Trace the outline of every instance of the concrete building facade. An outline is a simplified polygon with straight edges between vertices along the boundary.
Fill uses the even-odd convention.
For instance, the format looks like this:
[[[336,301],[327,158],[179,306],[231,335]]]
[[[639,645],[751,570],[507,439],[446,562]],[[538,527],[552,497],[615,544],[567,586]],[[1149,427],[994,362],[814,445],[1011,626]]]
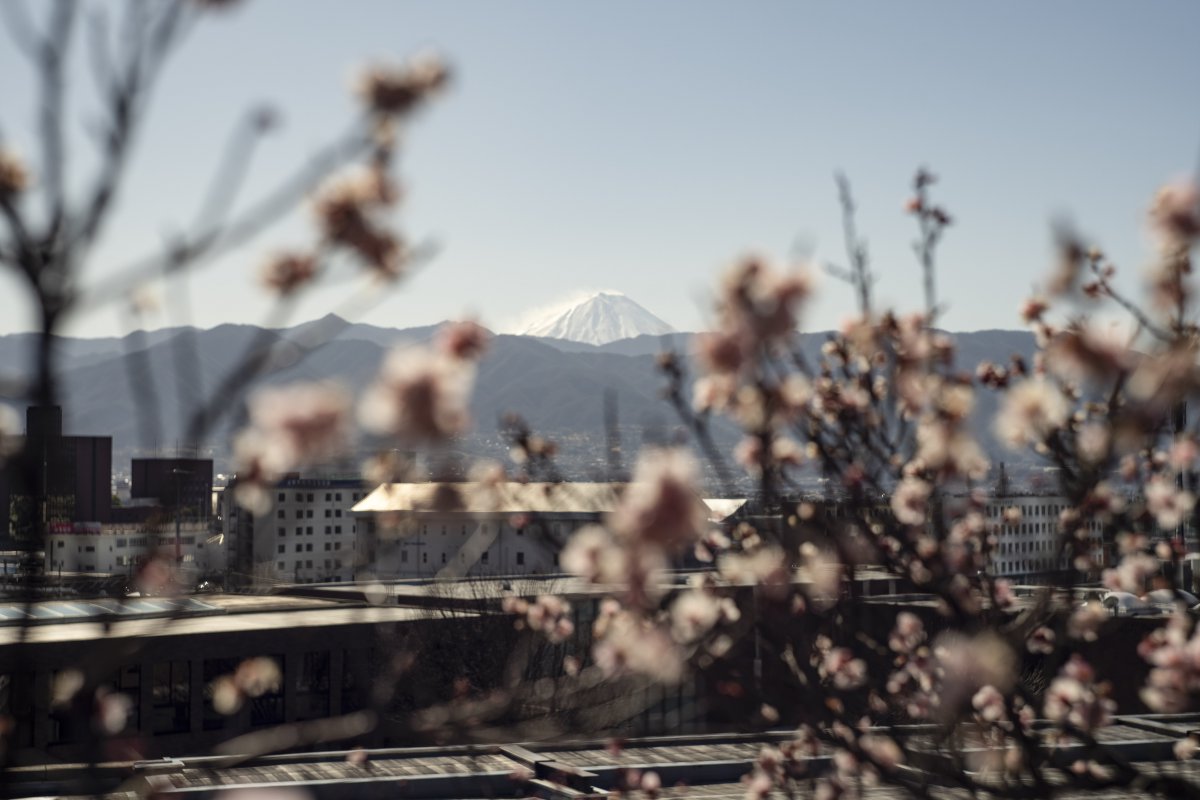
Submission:
[[[220,514],[230,559],[229,568],[235,583],[254,584],[345,582],[353,577],[356,563],[357,521],[350,509],[368,493],[359,479],[310,477],[293,475],[278,483],[272,491],[273,507],[267,516],[255,516],[236,502],[236,482],[222,492]]]
[[[1065,498],[1057,496],[1008,496],[993,498],[986,507],[986,516],[997,527],[996,545],[992,553],[991,570],[994,576],[1039,583],[1050,579],[1060,571],[1072,567],[1067,557],[1059,552],[1060,536],[1060,514],[1071,506]],[[1099,567],[1107,566],[1102,527],[1098,520],[1093,519],[1087,522],[1087,537],[1093,562]],[[1020,512],[1020,520],[1011,522],[1005,520],[1006,509],[1015,509]]]
[[[599,523],[605,515],[615,509],[625,485],[613,483],[509,483],[494,485],[475,483],[382,484],[353,508],[359,530],[357,579],[450,578],[507,575],[531,575],[559,573],[559,553],[573,532],[586,525]]]
[[[224,573],[226,566],[226,551],[220,536],[213,536],[206,522],[180,522],[178,552],[174,525],[153,526],[137,523],[53,523],[47,534],[45,550],[45,568],[48,574],[65,573],[82,573],[108,575],[133,575],[145,560],[156,554],[174,563],[183,574],[189,576],[215,575]]]

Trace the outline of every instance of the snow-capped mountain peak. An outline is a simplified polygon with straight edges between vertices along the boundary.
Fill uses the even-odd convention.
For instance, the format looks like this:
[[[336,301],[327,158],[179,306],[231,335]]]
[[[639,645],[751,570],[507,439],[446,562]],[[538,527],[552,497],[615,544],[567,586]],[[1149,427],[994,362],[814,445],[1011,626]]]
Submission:
[[[646,334],[659,335],[675,332],[672,327],[623,294],[615,292],[599,292],[587,296],[565,307],[561,306],[537,317],[522,326],[518,333],[526,335],[562,339],[598,345]]]

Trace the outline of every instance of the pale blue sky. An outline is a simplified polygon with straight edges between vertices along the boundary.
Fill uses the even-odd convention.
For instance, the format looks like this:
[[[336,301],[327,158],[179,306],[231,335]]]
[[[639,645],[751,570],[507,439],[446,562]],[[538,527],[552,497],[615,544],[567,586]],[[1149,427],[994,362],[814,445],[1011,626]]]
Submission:
[[[1133,279],[1148,256],[1143,214],[1157,184],[1192,170],[1200,144],[1200,4],[1189,2],[831,3],[771,2],[336,2],[256,0],[201,25],[171,65],[136,154],[132,178],[91,276],[144,251],[194,215],[196,198],[234,121],[249,104],[269,99],[284,119],[255,164],[247,197],[341,129],[352,108],[347,89],[357,64],[434,48],[450,57],[458,75],[451,91],[411,128],[402,169],[410,193],[402,217],[411,235],[436,237],[445,247],[439,259],[366,318],[373,323],[405,327],[474,312],[494,327],[526,309],[584,288],[620,289],[681,330],[702,326],[707,294],[725,263],[750,248],[784,256],[798,237],[820,258],[843,259],[833,173],[844,169],[854,181],[884,300],[915,309],[920,303],[911,221],[900,211],[914,167],[928,163],[943,179],[936,191],[957,219],[942,254],[946,328],[1017,327],[1016,308],[1049,260],[1048,219],[1064,211],[1099,238]],[[262,251],[304,240],[303,213],[193,280],[194,322],[261,321],[267,302],[253,281]],[[0,41],[0,123],[9,139],[28,154],[32,146],[30,73],[7,37]],[[850,309],[850,292],[828,279],[809,327],[833,327]],[[30,327],[10,280],[0,282],[0,333]],[[95,336],[122,332],[128,321],[110,309],[77,319],[71,332]],[[91,82],[74,81],[76,125],[93,109]],[[297,318],[317,317],[337,303],[338,292],[314,295]],[[76,175],[89,165],[81,155],[70,166]]]

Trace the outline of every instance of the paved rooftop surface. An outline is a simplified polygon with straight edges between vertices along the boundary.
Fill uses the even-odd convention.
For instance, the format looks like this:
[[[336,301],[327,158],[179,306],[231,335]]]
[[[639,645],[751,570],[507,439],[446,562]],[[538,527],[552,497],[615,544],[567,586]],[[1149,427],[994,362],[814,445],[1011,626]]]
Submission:
[[[207,797],[219,790],[303,790],[296,798],[364,800],[378,798],[451,798],[542,797],[551,800],[606,796],[619,782],[622,768],[654,769],[663,781],[663,798],[745,798],[746,790],[740,779],[750,772],[763,746],[790,739],[792,732],[778,731],[758,734],[669,737],[629,741],[619,752],[599,741],[542,744],[351,751],[287,755],[229,761],[211,757],[103,765],[109,788],[100,792],[109,798],[133,798],[139,793]],[[1169,775],[1185,779],[1200,792],[1200,766],[1195,762],[1179,764],[1170,752],[1173,744],[1200,716],[1120,717],[1100,735],[1115,753],[1147,776]],[[10,774],[32,794],[71,794],[71,781],[86,774],[83,766],[28,768]],[[1066,799],[1142,797],[1133,787],[1116,787],[1099,791],[1068,790],[1055,795]],[[865,798],[909,797],[905,790],[894,785],[863,786]],[[932,798],[965,798],[965,791],[934,783],[928,787]],[[1048,770],[1050,782],[1063,786],[1068,773]],[[812,797],[812,786],[799,782],[796,797]],[[1064,766],[1079,757],[1069,746],[1062,754]],[[1021,796],[1020,786],[1007,786],[1008,796]],[[921,774],[906,766],[908,778],[919,778]]]

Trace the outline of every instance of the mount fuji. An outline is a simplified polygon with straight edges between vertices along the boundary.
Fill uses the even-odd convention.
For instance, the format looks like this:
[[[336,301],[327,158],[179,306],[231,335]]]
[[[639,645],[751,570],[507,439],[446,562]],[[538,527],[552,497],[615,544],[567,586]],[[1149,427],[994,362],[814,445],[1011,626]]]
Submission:
[[[600,345],[644,335],[662,335],[676,332],[671,326],[623,294],[614,292],[597,292],[575,302],[565,308],[559,307],[525,324],[518,333],[523,335],[566,340],[595,345]]]

